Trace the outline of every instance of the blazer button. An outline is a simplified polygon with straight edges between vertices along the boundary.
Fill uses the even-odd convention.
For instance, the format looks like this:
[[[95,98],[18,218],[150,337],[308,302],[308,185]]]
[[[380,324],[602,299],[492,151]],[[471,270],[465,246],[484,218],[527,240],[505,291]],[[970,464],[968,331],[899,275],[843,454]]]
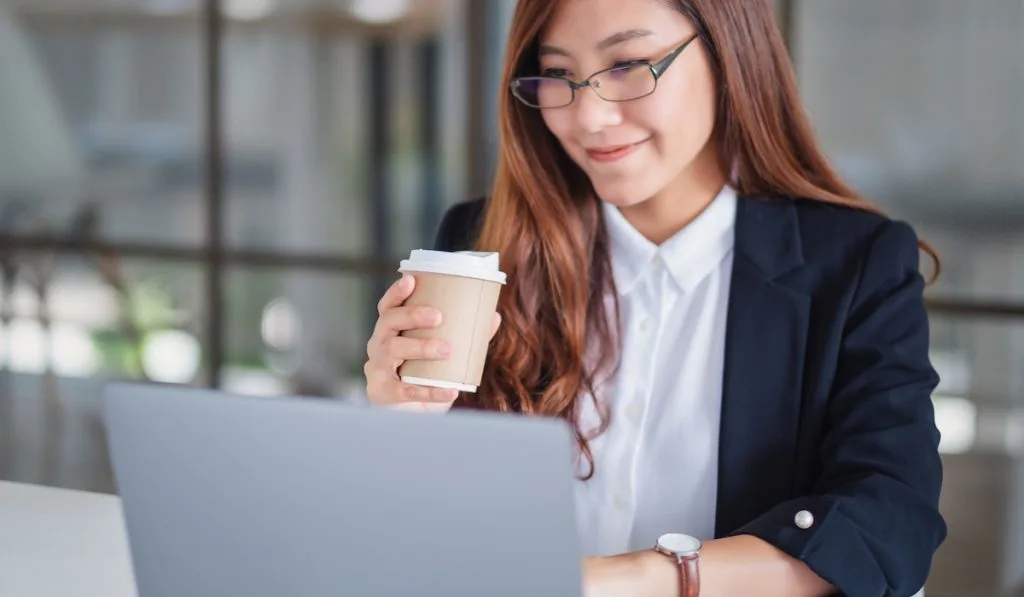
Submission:
[[[802,510],[795,515],[794,522],[796,526],[802,529],[808,529],[814,524],[814,517],[808,510]]]

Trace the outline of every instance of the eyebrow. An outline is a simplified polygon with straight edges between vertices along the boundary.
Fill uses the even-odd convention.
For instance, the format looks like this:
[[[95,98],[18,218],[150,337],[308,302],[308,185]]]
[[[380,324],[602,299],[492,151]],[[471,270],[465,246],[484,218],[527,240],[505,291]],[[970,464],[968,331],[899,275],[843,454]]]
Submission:
[[[615,46],[626,42],[651,36],[653,32],[646,29],[631,29],[616,33],[603,40],[597,44],[597,50],[603,51]],[[540,56],[554,55],[569,56],[569,52],[563,49],[553,46],[544,44],[539,47],[538,52]]]

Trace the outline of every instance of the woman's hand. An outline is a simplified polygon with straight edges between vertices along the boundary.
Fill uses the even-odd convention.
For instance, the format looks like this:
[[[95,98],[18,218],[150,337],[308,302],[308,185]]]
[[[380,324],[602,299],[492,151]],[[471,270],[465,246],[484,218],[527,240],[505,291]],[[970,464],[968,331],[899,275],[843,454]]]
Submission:
[[[367,361],[363,367],[367,382],[367,394],[370,404],[405,409],[446,412],[458,396],[458,391],[410,385],[402,382],[398,374],[399,367],[407,360],[442,360],[448,358],[452,347],[440,339],[419,339],[400,336],[401,332],[408,330],[434,328],[441,323],[442,314],[434,308],[404,306],[404,302],[411,296],[415,288],[415,279],[407,274],[392,285],[378,303],[379,316],[373,333],[367,344]],[[499,326],[500,318],[496,313],[492,336]]]

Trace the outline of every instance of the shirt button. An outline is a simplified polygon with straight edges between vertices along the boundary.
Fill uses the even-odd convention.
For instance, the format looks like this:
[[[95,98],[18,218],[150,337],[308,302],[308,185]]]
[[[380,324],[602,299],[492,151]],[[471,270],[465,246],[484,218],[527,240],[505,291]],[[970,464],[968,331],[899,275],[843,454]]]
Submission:
[[[643,333],[647,333],[650,329],[650,324],[649,319],[645,318],[641,319],[638,326],[638,330]]]
[[[616,507],[621,510],[625,510],[629,505],[629,498],[623,492],[619,492],[614,495],[613,502]]]
[[[814,517],[808,510],[802,510],[797,513],[794,518],[794,522],[796,526],[802,529],[808,529],[814,524]]]

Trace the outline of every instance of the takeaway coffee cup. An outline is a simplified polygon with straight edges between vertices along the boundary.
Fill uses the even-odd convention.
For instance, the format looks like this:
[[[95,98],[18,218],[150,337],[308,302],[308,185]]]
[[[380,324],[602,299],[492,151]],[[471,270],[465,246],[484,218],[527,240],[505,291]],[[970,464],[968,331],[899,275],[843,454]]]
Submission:
[[[435,328],[404,331],[403,336],[417,338],[439,338],[448,342],[453,350],[446,360],[412,360],[404,362],[398,373],[405,383],[471,392],[476,392],[481,380],[493,324],[493,315],[496,309],[501,288],[506,282],[506,275],[500,271],[498,253],[464,252],[444,252],[425,250],[414,250],[408,259],[401,262],[399,271],[413,275],[417,279],[414,292],[404,304],[408,306],[427,306],[440,310],[443,316],[441,325]]]

